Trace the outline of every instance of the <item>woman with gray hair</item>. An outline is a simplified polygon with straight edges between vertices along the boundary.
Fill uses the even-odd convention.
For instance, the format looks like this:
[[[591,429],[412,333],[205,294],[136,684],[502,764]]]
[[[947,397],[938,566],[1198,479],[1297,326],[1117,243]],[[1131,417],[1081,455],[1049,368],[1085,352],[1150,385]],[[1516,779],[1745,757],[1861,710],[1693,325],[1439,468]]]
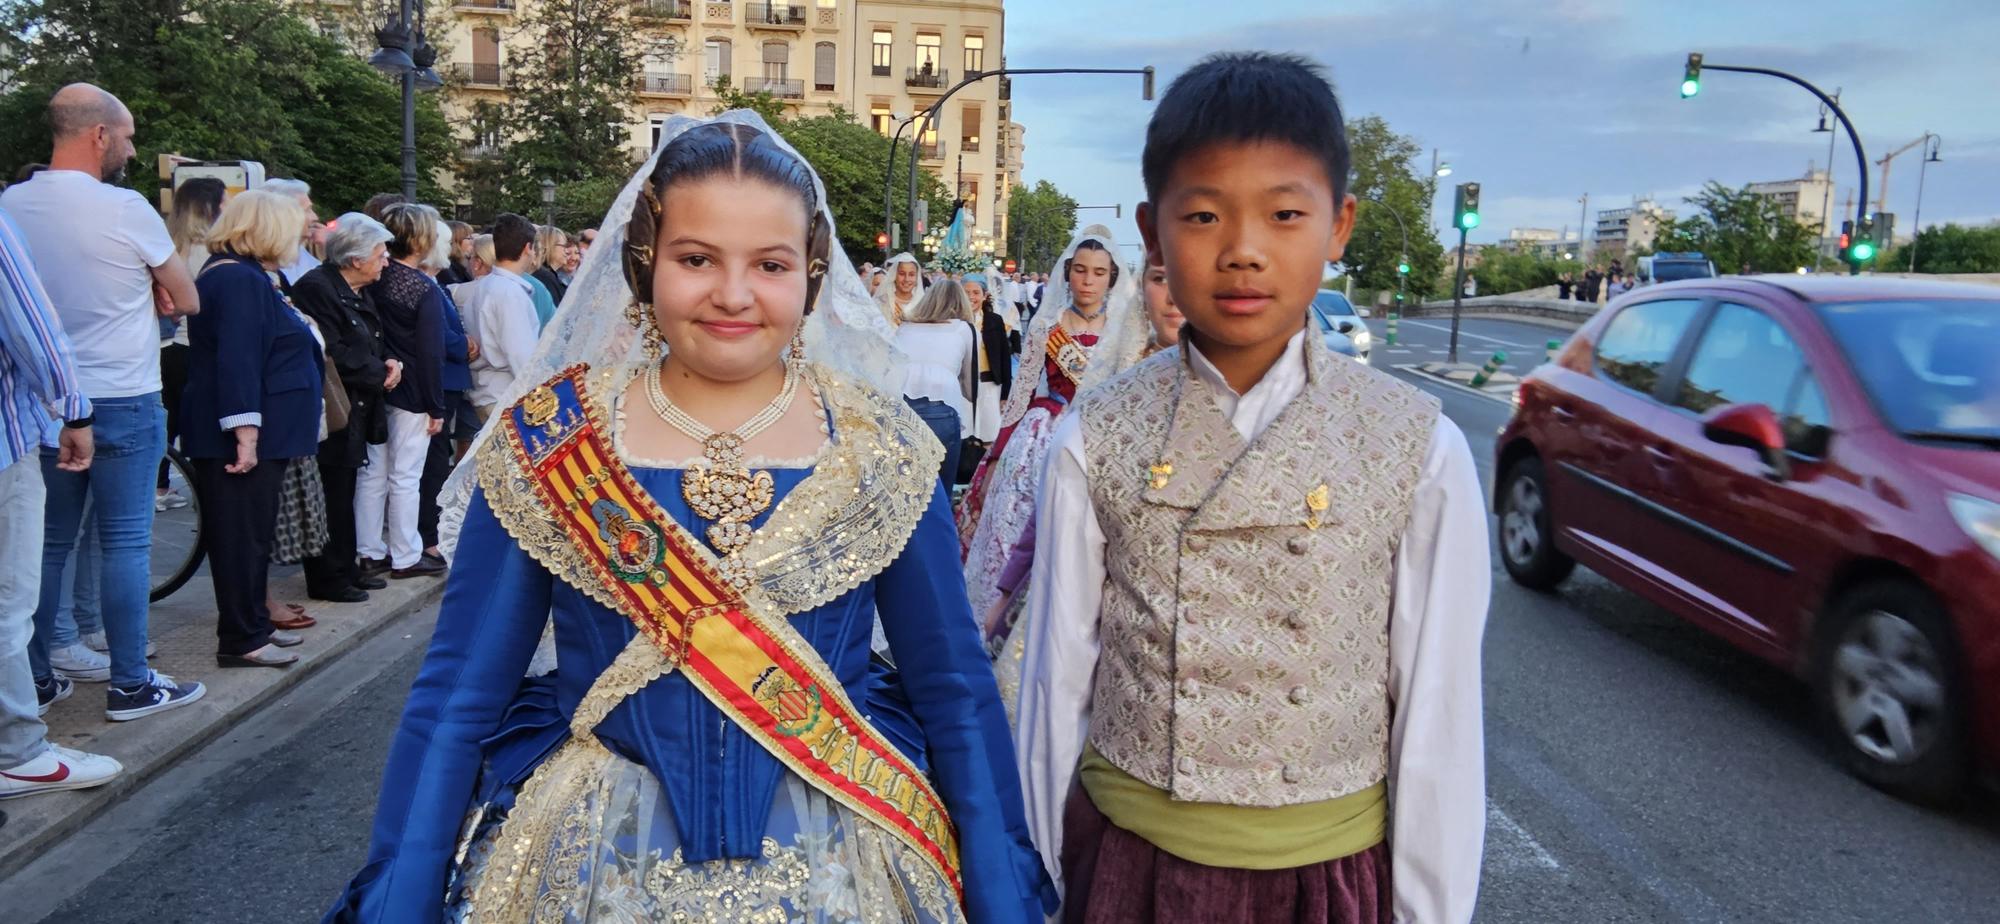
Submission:
[[[293,285],[294,303],[318,325],[326,341],[326,352],[345,389],[350,406],[345,428],[330,433],[319,446],[318,462],[328,515],[328,540],[320,553],[304,560],[309,596],[315,599],[356,603],[368,599],[367,591],[387,586],[379,577],[362,577],[357,566],[354,501],[357,473],[366,460],[368,446],[385,444],[388,434],[384,395],[400,384],[402,364],[388,354],[382,338],[380,316],[366,289],[380,278],[388,261],[387,246],[394,237],[382,224],[360,213],[348,213],[337,218],[325,242],[326,261]]]

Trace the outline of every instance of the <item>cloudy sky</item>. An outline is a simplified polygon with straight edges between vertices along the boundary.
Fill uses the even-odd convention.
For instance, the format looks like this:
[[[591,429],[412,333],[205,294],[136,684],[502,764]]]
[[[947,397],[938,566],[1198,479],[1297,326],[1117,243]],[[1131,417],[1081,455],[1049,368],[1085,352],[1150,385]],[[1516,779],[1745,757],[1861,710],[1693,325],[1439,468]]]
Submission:
[[[1685,55],[1698,49],[1713,63],[1774,67],[1798,74],[1841,96],[1870,158],[1871,200],[1881,172],[1872,161],[1931,130],[1943,136],[1941,159],[1926,175],[1922,222],[1986,223],[2000,218],[2000,6],[1993,0],[1812,0],[1684,0],[1680,3],[1567,0],[1274,0],[1248,4],[1172,0],[1008,0],[1006,54],[1012,67],[1158,67],[1162,93],[1172,77],[1212,50],[1256,49],[1300,52],[1326,65],[1350,117],[1373,112],[1453,165],[1437,206],[1448,223],[1452,182],[1482,182],[1485,221],[1472,240],[1498,240],[1514,227],[1576,228],[1585,192],[1593,213],[1648,194],[1673,208],[1710,178],[1731,185],[1794,177],[1827,160],[1828,134],[1813,134],[1819,104],[1803,90],[1772,77],[1712,73],[1694,101],[1677,96]],[[1140,101],[1139,77],[1030,75],[1014,81],[1015,118],[1027,126],[1026,178],[1051,180],[1085,205],[1122,203],[1124,221],[1107,211],[1082,213],[1136,242],[1131,205],[1143,198],[1138,161],[1151,104]],[[1907,231],[1916,202],[1919,153],[1912,150],[1892,164],[1888,208]],[[1852,150],[1843,134],[1833,159],[1837,209],[1857,179]]]

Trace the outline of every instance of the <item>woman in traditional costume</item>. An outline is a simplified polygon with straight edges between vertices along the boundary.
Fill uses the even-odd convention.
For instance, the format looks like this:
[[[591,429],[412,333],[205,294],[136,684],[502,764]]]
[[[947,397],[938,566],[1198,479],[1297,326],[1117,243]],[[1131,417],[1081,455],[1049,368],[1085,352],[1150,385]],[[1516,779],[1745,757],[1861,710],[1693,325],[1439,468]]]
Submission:
[[[1004,714],[956,575],[948,501],[935,475],[942,451],[921,420],[882,388],[899,380],[886,324],[839,250],[819,179],[756,115],[736,111],[706,122],[676,117],[661,148],[618,197],[557,318],[506,411],[495,415],[445,493],[456,558],[433,640],[393,741],[367,863],[327,919],[335,921],[621,921],[1038,922],[1055,898],[1026,830]],[[523,681],[545,623],[552,623],[559,670]],[[890,654],[907,653],[900,675],[870,652],[877,617]]]
[[[1149,335],[1134,280],[1120,270],[1115,258],[1118,248],[1108,229],[1093,224],[1072,242],[1055,267],[1043,302],[1048,308],[1036,314],[1024,343],[1018,377],[1001,418],[1001,429],[972,480],[959,517],[960,536],[965,545],[965,575],[974,613],[979,615],[989,649],[996,655],[1002,699],[1012,708],[1021,644],[1009,644],[1033,552],[1032,519],[1044,455],[1055,421],[1079,391],[1104,380],[1138,360]]]
[[[907,251],[896,255],[886,262],[883,268],[888,277],[875,292],[875,298],[881,312],[892,328],[901,326],[907,312],[914,307],[923,292],[921,268],[916,258]]]
[[[999,287],[992,285],[984,273],[968,273],[961,282],[971,307],[967,320],[980,332],[978,359],[978,383],[973,419],[967,435],[988,446],[998,437],[1002,404],[1007,397],[1012,384],[1012,355],[1006,322],[997,309],[995,298]]]

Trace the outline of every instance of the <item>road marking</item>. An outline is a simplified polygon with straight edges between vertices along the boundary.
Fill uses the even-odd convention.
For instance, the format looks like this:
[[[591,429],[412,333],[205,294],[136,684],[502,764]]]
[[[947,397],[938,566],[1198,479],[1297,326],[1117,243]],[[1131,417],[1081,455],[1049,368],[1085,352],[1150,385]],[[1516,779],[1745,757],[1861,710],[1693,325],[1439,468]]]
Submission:
[[[1503,859],[1511,862],[1499,865],[1518,867],[1536,867],[1550,871],[1559,871],[1563,866],[1541,843],[1489,798],[1487,809],[1489,859]]]
[[[1532,349],[1537,347],[1469,332],[1461,329],[1459,336],[1488,342],[1518,349]],[[1434,330],[1449,333],[1451,329],[1449,326],[1442,326],[1415,321],[1403,321],[1406,325]]]
[[[1488,399],[1507,406],[1511,409],[1512,402],[1510,397],[1488,392],[1462,384],[1437,377],[1424,372],[1418,366],[1411,364],[1403,364],[1390,367],[1410,374],[1420,386],[1432,384]]]

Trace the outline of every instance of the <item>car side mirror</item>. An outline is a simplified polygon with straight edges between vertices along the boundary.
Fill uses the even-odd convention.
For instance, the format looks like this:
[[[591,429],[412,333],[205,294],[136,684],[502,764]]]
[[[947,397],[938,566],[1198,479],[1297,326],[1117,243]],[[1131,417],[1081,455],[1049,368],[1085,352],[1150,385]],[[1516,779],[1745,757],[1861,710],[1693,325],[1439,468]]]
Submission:
[[[1791,476],[1790,462],[1783,429],[1776,415],[1767,405],[1745,403],[1724,406],[1711,411],[1701,417],[1702,431],[1705,438],[1719,444],[1745,447],[1757,452],[1771,470],[1772,477],[1784,481]]]

